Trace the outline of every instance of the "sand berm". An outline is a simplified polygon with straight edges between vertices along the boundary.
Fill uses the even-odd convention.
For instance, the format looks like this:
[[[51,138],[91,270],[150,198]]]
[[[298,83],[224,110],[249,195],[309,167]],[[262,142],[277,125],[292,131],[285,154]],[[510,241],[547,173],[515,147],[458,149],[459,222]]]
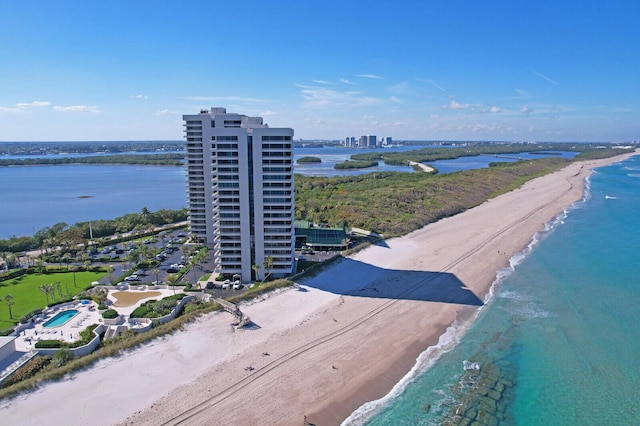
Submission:
[[[305,417],[317,425],[338,425],[362,404],[383,397],[413,368],[419,355],[437,342],[461,313],[473,312],[482,306],[499,270],[509,265],[509,259],[529,244],[535,234],[564,209],[582,197],[585,179],[594,168],[622,160],[627,155],[603,160],[573,163],[560,171],[532,180],[518,189],[495,198],[479,206],[406,235],[370,247],[290,289],[275,293],[242,307],[253,323],[249,329],[236,330],[230,325],[232,317],[225,313],[208,314],[176,333],[114,358],[102,360],[91,368],[0,404],[1,421],[6,424],[79,425],[123,424],[140,425],[184,424],[189,425],[235,424],[302,425]]]

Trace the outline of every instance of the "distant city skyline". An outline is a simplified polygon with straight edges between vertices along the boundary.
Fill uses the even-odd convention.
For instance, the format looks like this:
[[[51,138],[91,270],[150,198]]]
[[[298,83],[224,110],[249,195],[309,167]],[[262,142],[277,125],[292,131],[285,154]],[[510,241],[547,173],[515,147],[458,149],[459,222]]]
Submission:
[[[0,3],[0,43],[4,66],[0,67],[0,141],[182,140],[182,114],[216,106],[263,118],[273,127],[295,127],[296,139],[343,140],[346,135],[377,134],[399,140],[600,141],[620,142],[640,140],[640,86],[637,82],[640,4],[635,2],[553,1],[545,0],[524,4],[508,1],[404,2],[400,5],[385,0],[366,7],[356,2],[253,2],[161,3],[148,1],[95,3],[33,1]]]

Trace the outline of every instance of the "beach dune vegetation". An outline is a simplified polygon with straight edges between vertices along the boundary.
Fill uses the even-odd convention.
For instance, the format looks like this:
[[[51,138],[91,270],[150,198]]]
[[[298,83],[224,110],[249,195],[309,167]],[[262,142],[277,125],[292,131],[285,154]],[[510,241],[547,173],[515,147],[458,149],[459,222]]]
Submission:
[[[403,235],[445,217],[451,216],[480,204],[488,199],[517,188],[527,181],[566,166],[571,161],[559,158],[544,158],[536,160],[509,163],[500,167],[472,170],[440,175],[421,173],[378,172],[354,176],[330,177],[321,178],[296,175],[296,217],[306,219],[316,223],[327,223],[370,230],[389,236]]]

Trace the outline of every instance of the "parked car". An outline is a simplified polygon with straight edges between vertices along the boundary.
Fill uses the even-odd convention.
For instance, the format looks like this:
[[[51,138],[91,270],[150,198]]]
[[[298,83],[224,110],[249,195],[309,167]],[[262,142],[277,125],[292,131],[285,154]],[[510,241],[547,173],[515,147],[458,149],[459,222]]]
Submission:
[[[172,267],[169,267],[166,271],[169,273],[177,273],[181,270],[180,269]]]
[[[222,286],[222,289],[230,289],[231,285],[231,284],[230,280],[226,279],[228,280],[225,280]]]
[[[140,281],[140,279],[137,275],[133,274],[131,275],[126,277],[125,280],[126,281]]]
[[[240,281],[235,281],[233,285],[233,289],[236,290],[238,290],[242,288],[242,283],[241,285]]]

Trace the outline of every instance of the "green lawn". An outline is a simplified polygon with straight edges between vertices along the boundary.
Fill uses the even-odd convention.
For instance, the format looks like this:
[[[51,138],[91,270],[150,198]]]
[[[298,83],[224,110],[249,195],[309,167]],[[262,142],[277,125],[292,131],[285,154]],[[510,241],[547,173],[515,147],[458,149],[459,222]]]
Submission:
[[[62,299],[56,289],[54,299],[49,295],[49,303],[68,298],[84,290],[91,285],[91,282],[96,281],[103,277],[107,272],[89,272],[84,271],[75,273],[76,286],[74,286],[73,272],[60,272],[41,274],[28,274],[12,279],[0,282],[0,330],[8,328],[16,324],[21,316],[37,308],[44,308],[47,303],[47,296],[38,288],[45,284],[53,284],[59,281],[62,294]],[[7,294],[12,295],[14,303],[11,307],[13,320],[9,318],[9,310],[4,298]]]

